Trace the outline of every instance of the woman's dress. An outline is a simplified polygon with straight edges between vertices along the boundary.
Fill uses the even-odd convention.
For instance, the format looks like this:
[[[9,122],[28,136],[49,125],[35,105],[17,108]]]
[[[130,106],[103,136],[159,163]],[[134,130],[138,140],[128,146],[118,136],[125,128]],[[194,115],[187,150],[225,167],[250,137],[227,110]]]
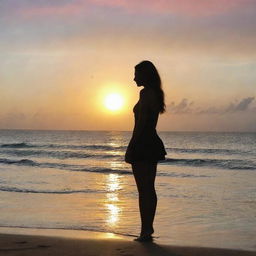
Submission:
[[[151,106],[150,102],[150,98],[145,94],[149,93],[143,89],[140,93],[140,98],[137,104],[133,108],[135,123],[132,137],[128,145],[125,156],[125,162],[132,164],[132,163],[140,161],[151,162],[157,162],[165,159],[166,152],[162,141],[158,135],[156,129],[157,122],[159,114],[159,111],[154,110]]]

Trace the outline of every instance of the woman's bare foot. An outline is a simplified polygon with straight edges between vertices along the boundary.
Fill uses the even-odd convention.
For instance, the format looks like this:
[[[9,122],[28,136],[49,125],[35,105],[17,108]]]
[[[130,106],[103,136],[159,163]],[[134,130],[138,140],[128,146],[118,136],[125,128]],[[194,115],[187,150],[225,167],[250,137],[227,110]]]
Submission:
[[[134,241],[143,242],[152,242],[153,240],[153,239],[152,235],[143,235],[145,236],[140,236],[135,239],[134,240]]]
[[[153,240],[152,234],[154,233],[154,229],[152,228],[148,229],[150,230],[145,230],[141,231],[141,232],[140,236],[133,240],[135,241],[144,242],[148,242]]]
[[[141,231],[140,236],[141,237],[146,236],[150,236],[154,233],[154,229],[152,228],[148,229],[146,229]]]

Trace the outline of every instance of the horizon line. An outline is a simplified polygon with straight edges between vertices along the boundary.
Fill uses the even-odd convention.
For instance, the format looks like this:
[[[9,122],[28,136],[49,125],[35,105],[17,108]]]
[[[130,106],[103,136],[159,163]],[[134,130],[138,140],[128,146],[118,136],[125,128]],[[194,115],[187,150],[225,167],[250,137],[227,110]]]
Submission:
[[[61,131],[80,132],[132,132],[132,130],[94,130],[82,129],[84,130],[78,129],[38,129],[20,128],[0,128],[0,131]],[[159,132],[164,132],[183,133],[256,133],[256,129],[255,131],[220,131],[216,130],[210,131],[204,130],[194,130],[188,131],[178,130],[180,131],[174,130],[156,130]]]

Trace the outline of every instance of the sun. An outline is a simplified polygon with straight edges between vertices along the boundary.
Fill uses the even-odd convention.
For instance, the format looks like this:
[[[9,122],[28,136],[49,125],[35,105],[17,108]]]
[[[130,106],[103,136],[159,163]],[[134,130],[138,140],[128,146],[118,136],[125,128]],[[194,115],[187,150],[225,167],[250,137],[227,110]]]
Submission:
[[[122,109],[122,108],[124,104],[124,99],[121,94],[117,93],[110,93],[112,94],[108,94],[105,98],[104,101],[104,105],[108,110],[113,111],[117,111],[121,109]]]

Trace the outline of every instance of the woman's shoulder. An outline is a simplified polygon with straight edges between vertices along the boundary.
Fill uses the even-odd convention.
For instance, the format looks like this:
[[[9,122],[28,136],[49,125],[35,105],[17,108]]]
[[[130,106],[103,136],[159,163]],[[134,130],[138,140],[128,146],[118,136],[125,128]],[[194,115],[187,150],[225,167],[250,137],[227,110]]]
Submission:
[[[143,88],[140,92],[140,96],[146,97],[149,98],[154,98],[156,97],[155,92],[153,89],[149,88]]]
[[[150,88],[145,88],[140,91],[140,97],[145,103],[145,101],[153,107],[157,107],[158,105],[157,96],[154,90]]]
[[[157,96],[155,91],[153,89],[149,88],[145,88],[140,91],[140,96],[150,101],[155,101],[157,100]]]

